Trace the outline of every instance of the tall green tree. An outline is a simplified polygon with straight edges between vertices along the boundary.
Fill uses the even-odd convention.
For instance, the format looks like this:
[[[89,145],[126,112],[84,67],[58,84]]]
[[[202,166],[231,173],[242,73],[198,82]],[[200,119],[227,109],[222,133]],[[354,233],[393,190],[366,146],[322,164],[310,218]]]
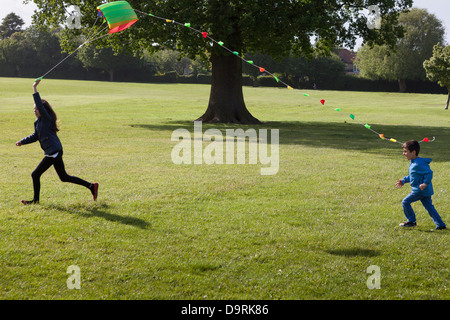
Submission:
[[[16,32],[17,32],[21,31],[24,24],[25,24],[22,18],[13,12],[4,17],[0,26],[0,39],[6,39]]]
[[[367,45],[362,47],[358,52],[357,57],[357,62],[362,76],[372,79],[376,79],[397,80],[399,84],[399,92],[406,92],[406,80],[426,80],[426,74],[423,66],[423,62],[432,56],[433,46],[438,43],[442,43],[445,30],[440,20],[433,14],[428,13],[425,9],[421,9],[413,8],[410,12],[402,13],[399,18],[399,22],[405,29],[405,34],[403,38],[400,38],[393,49],[385,45],[378,45],[371,47]]]
[[[430,81],[438,82],[439,85],[447,88],[448,92],[448,97],[445,109],[448,110],[450,101],[450,45],[445,47],[438,44],[433,47],[433,55],[430,59],[425,61],[423,65],[426,71],[427,76]]]
[[[36,57],[32,42],[29,40],[23,32],[16,32],[8,38],[0,41],[0,64],[5,65],[7,69],[11,70],[11,75],[16,77],[20,77],[27,76],[27,71],[31,66],[32,68],[35,57]]]
[[[242,90],[242,61],[216,44],[212,45],[199,34],[194,34],[191,30],[172,23],[165,23],[138,12],[150,13],[184,23],[189,23],[198,30],[206,32],[213,38],[224,43],[226,47],[240,53],[258,51],[276,57],[282,57],[290,53],[311,55],[315,47],[328,53],[337,45],[353,46],[360,35],[367,43],[393,45],[403,32],[402,27],[397,25],[398,13],[412,6],[412,0],[278,0],[157,0],[153,1],[129,0],[130,5],[139,13],[140,21],[124,32],[104,39],[102,45],[114,47],[118,49],[128,48],[138,51],[144,49],[151,51],[158,50],[152,43],[156,42],[168,48],[175,48],[184,54],[192,56],[201,55],[212,62],[212,82],[208,107],[199,120],[208,122],[256,123],[260,122],[246,108]],[[102,2],[97,0],[32,0],[39,8],[34,20],[40,24],[63,24],[67,18],[65,7],[78,4],[82,13],[82,31],[86,33],[96,18],[95,8]],[[363,15],[361,10],[366,9],[371,5],[378,5],[382,20],[381,29],[371,28],[367,25],[367,17]],[[318,39],[317,44],[312,40],[313,36]]]

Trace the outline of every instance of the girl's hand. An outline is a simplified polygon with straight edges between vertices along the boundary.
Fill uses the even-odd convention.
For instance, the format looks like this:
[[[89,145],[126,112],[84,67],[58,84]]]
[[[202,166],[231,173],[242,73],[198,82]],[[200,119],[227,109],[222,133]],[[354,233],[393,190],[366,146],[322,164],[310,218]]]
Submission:
[[[33,84],[33,90],[35,94],[37,91],[37,87],[41,80],[41,79],[38,78]]]
[[[22,145],[21,141],[17,141],[16,144],[16,146],[20,146],[19,147]]]
[[[403,186],[403,182],[400,180],[397,181],[395,186],[398,188],[401,188]]]

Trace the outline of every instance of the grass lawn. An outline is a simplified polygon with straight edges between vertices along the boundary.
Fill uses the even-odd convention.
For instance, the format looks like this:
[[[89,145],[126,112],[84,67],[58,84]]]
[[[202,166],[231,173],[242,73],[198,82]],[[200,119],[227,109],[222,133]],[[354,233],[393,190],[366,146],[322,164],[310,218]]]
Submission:
[[[172,132],[180,127],[193,133],[193,121],[206,110],[210,87],[206,85],[117,83],[51,80],[43,80],[39,88],[42,97],[49,100],[59,117],[65,164],[68,173],[100,184],[98,202],[93,201],[88,190],[79,186],[60,182],[52,168],[42,176],[41,204],[24,207],[19,200],[32,198],[32,183],[30,175],[44,155],[38,143],[17,148],[15,142],[33,132],[32,79],[0,78],[0,194],[0,299],[295,299],[449,299],[449,230],[435,231],[435,225],[420,203],[415,203],[418,227],[405,230],[397,225],[405,220],[400,203],[410,191],[409,185],[396,190],[395,181],[407,175],[409,162],[403,158],[400,144],[382,140],[347,116],[350,112],[377,131],[401,141],[437,137],[434,143],[422,143],[421,156],[433,158],[434,204],[446,223],[450,223],[449,206],[450,148],[449,111],[444,110],[446,95],[313,91],[308,98],[295,91],[273,88],[244,88],[247,108],[265,124],[249,126],[204,124],[202,129],[279,129],[279,169],[276,175],[260,175],[261,164],[173,164],[170,153],[177,143],[171,141]],[[73,264],[81,269],[81,289],[69,290],[67,268]],[[373,264],[380,268],[380,289],[369,289],[367,268]],[[323,98],[331,105],[341,108],[341,113],[323,107],[318,100]]]

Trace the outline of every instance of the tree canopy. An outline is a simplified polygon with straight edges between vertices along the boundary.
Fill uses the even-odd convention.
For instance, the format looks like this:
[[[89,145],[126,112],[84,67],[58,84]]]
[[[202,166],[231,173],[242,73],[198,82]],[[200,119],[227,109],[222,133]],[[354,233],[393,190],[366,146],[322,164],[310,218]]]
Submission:
[[[11,35],[17,32],[22,30],[22,26],[25,24],[22,18],[20,17],[16,14],[12,12],[4,17],[0,26],[0,40],[9,38]]]
[[[426,71],[428,79],[432,81],[438,82],[439,85],[447,88],[448,92],[448,97],[446,105],[446,109],[448,109],[450,101],[450,45],[445,47],[441,46],[440,44],[436,44],[433,49],[433,55],[430,59],[425,61],[423,65]]]
[[[405,80],[426,80],[426,74],[423,66],[423,62],[431,57],[434,45],[438,43],[442,43],[445,31],[441,21],[433,14],[428,13],[425,9],[421,9],[413,8],[410,12],[402,13],[399,18],[399,22],[405,29],[405,34],[403,38],[399,39],[394,47],[390,48],[385,45],[378,45],[371,47],[367,45],[362,47],[359,51],[357,56],[358,64],[362,76],[372,79],[398,80],[401,93],[406,90]]]

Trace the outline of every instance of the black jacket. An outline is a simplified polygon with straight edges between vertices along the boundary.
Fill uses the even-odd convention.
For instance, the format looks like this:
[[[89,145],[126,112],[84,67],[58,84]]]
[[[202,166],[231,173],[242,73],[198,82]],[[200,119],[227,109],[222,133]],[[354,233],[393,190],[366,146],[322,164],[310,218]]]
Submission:
[[[56,133],[52,128],[53,124],[52,125],[53,120],[50,115],[46,110],[44,106],[40,97],[39,93],[34,93],[33,96],[35,103],[36,107],[40,113],[40,117],[35,120],[34,125],[35,130],[34,133],[25,138],[20,141],[23,145],[32,143],[38,141],[40,142],[41,147],[44,151],[45,155],[51,155],[56,153],[62,151],[62,145]]]

